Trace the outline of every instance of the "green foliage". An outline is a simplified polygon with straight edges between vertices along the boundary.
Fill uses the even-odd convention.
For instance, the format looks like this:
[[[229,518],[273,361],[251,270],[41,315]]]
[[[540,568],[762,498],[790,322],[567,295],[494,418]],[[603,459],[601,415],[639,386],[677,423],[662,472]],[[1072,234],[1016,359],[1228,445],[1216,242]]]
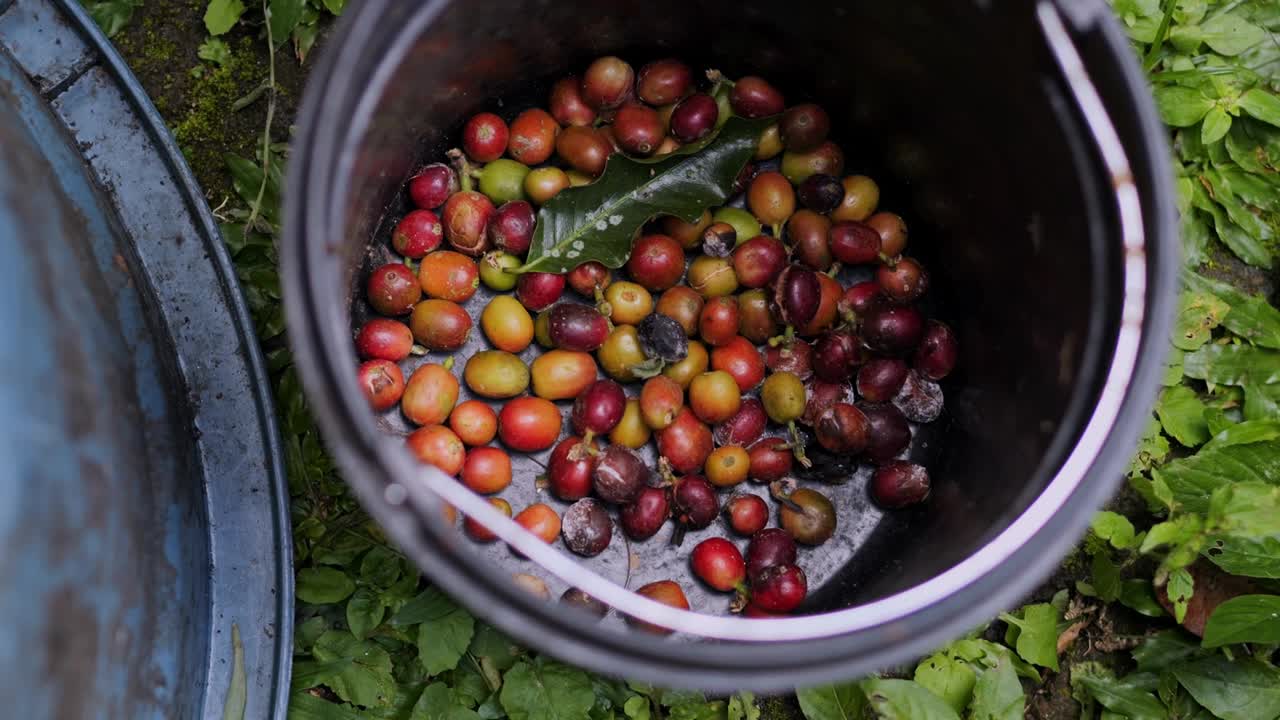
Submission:
[[[1206,624],[1203,641],[1204,646],[1210,648],[1239,643],[1256,643],[1264,645],[1280,645],[1280,595],[1243,595],[1227,601],[1217,607]]]
[[[797,690],[797,699],[806,720],[857,720],[865,715],[867,700],[861,688],[855,683]]]
[[[1000,618],[1008,624],[1005,642],[1014,646],[1018,654],[1027,662],[1056,670],[1058,666],[1056,647],[1060,617],[1058,610],[1049,603],[1024,606],[1017,615],[1006,613],[1001,614]]]
[[[753,154],[760,135],[768,120],[749,120],[734,116],[711,138],[656,161],[638,161],[618,154],[610,159],[601,178],[587,185],[564,190],[541,208],[527,260],[521,271],[564,273],[587,261],[598,261],[611,268],[618,268],[627,260],[637,229],[658,214],[676,214],[691,222],[705,210],[724,201],[740,171]]]
[[[96,23],[108,37],[114,37],[126,27],[132,20],[136,9],[142,6],[142,0],[81,0],[82,4]]]

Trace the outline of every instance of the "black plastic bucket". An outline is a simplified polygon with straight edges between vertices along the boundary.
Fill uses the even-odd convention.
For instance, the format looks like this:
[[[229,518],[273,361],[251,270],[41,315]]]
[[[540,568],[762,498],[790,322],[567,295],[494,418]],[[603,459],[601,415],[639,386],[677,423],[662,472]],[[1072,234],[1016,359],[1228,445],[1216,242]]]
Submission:
[[[721,690],[782,688],[867,673],[929,650],[1014,603],[1054,567],[1118,483],[1149,412],[1161,376],[1174,295],[1177,248],[1165,137],[1126,39],[1100,0],[859,3],[672,2],[401,2],[368,0],[350,11],[308,90],[291,165],[284,279],[291,337],[313,408],[354,492],[409,556],[436,582],[484,618],[540,649],[595,670],[672,685]],[[544,98],[549,82],[608,52],[639,62],[670,54],[733,77],[759,73],[795,97],[808,94],[830,110],[850,167],[881,180],[882,206],[900,210],[912,226],[913,250],[933,269],[938,312],[962,338],[961,375],[948,385],[948,423],[912,450],[932,458],[936,494],[922,510],[882,516],[865,503],[862,474],[839,490],[852,513],[834,544],[810,556],[822,571],[799,618],[744,621],[694,599],[706,615],[685,614],[645,600],[610,582],[686,573],[674,552],[642,548],[635,579],[629,558],[581,563],[535,541],[448,477],[415,464],[396,436],[404,422],[371,414],[354,381],[357,363],[351,347],[362,269],[384,258],[386,227],[407,209],[400,190],[424,158],[438,158],[469,114],[496,106],[494,98]],[[508,576],[540,566],[556,591],[576,584],[613,606],[682,631],[667,640],[629,631],[615,617],[598,626],[516,588]],[[439,520],[440,497],[491,525],[532,559],[519,561],[502,547],[480,551]],[[517,474],[514,503],[535,497],[532,469]]]

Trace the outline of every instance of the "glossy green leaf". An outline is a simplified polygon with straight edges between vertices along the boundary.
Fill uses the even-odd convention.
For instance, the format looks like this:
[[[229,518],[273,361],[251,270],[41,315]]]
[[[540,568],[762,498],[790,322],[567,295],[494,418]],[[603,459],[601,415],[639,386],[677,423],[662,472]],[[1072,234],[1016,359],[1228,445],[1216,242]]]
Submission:
[[[1273,261],[1272,253],[1267,246],[1260,242],[1233,221],[1226,210],[1212,198],[1202,186],[1197,184],[1193,191],[1194,205],[1210,215],[1219,240],[1243,261],[1256,267],[1270,268]]]
[[[1218,535],[1210,538],[1208,547],[1204,553],[1214,564],[1231,574],[1257,578],[1280,579],[1280,537],[1245,538],[1226,535]]]
[[[1231,130],[1226,137],[1225,148],[1232,160],[1248,172],[1261,175],[1273,174],[1280,170],[1280,129],[1245,116],[1236,119]]]
[[[596,701],[590,678],[584,672],[556,662],[540,658],[531,662],[519,662],[505,674],[501,691],[501,703],[511,720],[586,720],[589,711]]]
[[[1174,319],[1174,324],[1171,334],[1171,339],[1174,346],[1184,351],[1193,351],[1201,347],[1210,339],[1212,330],[1218,327],[1231,309],[1230,305],[1214,295],[1195,292],[1183,292],[1180,298],[1178,312]]]
[[[97,0],[83,3],[94,21],[108,37],[114,37],[120,32],[132,21],[135,9],[142,5],[142,0]]]
[[[466,706],[462,703],[453,689],[443,683],[435,682],[426,687],[413,707],[409,720],[481,720],[476,711]]]
[[[1243,410],[1244,418],[1248,421],[1254,421],[1274,417],[1280,417],[1280,384],[1263,385],[1245,384],[1243,387],[1245,400]]]
[[[328,567],[316,567],[299,570],[296,577],[296,596],[304,602],[317,605],[328,604],[340,602],[350,596],[355,589],[355,583],[343,571]]]
[[[754,694],[746,691],[741,691],[730,696],[727,702],[726,713],[726,720],[760,720],[761,711],[755,700]]]
[[[357,639],[362,640],[366,638],[381,624],[385,611],[385,607],[381,599],[374,590],[365,587],[357,590],[348,601],[346,608],[346,617],[349,629]]]
[[[1216,15],[1201,25],[1202,40],[1217,53],[1227,56],[1237,55],[1266,39],[1266,32],[1252,22],[1241,12],[1229,12]]]
[[[1177,127],[1186,127],[1198,123],[1214,105],[1213,99],[1205,95],[1200,89],[1180,86],[1161,86],[1154,89],[1157,106],[1165,123]]]
[[[1226,385],[1267,384],[1280,382],[1280,352],[1252,346],[1232,344],[1226,345],[1210,344],[1184,356],[1184,372],[1188,377]]]
[[[940,697],[958,713],[963,712],[972,698],[977,677],[970,665],[953,657],[945,652],[940,652],[920,662],[914,670],[914,680]]]
[[[1122,585],[1122,581],[1119,569],[1108,552],[1104,549],[1096,553],[1091,560],[1091,582],[1095,593],[1102,601],[1109,602],[1117,600],[1120,596]]]
[[[1253,88],[1239,98],[1239,107],[1253,117],[1274,126],[1280,126],[1280,99],[1274,94],[1262,88]]]
[[[1131,682],[1095,675],[1076,675],[1073,670],[1072,682],[1081,684],[1095,700],[1107,709],[1133,720],[1166,720],[1167,716],[1164,707],[1152,693],[1136,686]]]
[[[291,35],[301,19],[307,0],[270,0],[268,5],[270,17],[269,27],[275,46],[279,47],[289,40]]]
[[[856,683],[837,684],[797,690],[796,696],[802,712],[806,720],[858,720],[865,715],[867,700],[860,686]]]
[[[1104,510],[1096,513],[1091,522],[1091,528],[1097,536],[1110,542],[1112,546],[1118,549],[1126,549],[1133,546],[1135,537],[1135,530],[1131,521],[1119,513]]]
[[[1165,617],[1167,614],[1157,600],[1150,579],[1132,578],[1121,582],[1118,600],[1121,604],[1142,615],[1149,617]]]
[[[564,190],[541,208],[531,248],[522,271],[564,273],[587,261],[598,261],[613,269],[626,263],[636,231],[647,221],[660,214],[676,215],[691,221],[708,208],[724,202],[736,177],[754,153],[760,134],[770,120],[748,120],[734,116],[706,146],[688,155],[678,155],[655,162],[640,162],[619,154],[611,157],[601,178],[587,185]]]
[[[418,627],[417,644],[419,651],[419,660],[429,675],[433,675],[455,668],[471,642],[474,632],[474,619],[466,610],[455,605],[450,600],[451,609],[444,613],[423,620]]]
[[[1194,448],[1208,441],[1210,437],[1208,426],[1205,417],[1206,406],[1192,389],[1184,385],[1164,389],[1156,407],[1156,412],[1166,433],[1167,433],[1185,447]]]
[[[1175,664],[1184,662],[1188,659],[1202,656],[1204,652],[1194,637],[1180,627],[1161,631],[1144,639],[1131,653],[1139,671],[1146,673],[1158,673]]]
[[[1058,636],[1057,625],[1060,619],[1057,609],[1047,603],[1041,603],[1024,606],[1018,616],[1003,612],[999,618],[1018,629],[1015,641],[1015,648],[1019,656],[1028,662],[1058,671],[1058,663],[1056,645]]]
[[[323,3],[326,9],[333,15],[341,15],[345,7],[347,0],[323,0]]]
[[[1230,446],[1257,443],[1276,440],[1280,440],[1280,417],[1274,416],[1266,419],[1252,420],[1234,424],[1214,435],[1206,446],[1206,450]]]
[[[973,689],[973,699],[969,709],[968,720],[1022,720],[1025,709],[1025,694],[1016,674],[1007,660],[1002,659],[996,666],[981,673]]]
[[[1185,283],[1196,292],[1211,293],[1230,306],[1230,310],[1221,318],[1221,324],[1235,334],[1257,345],[1267,348],[1280,349],[1280,311],[1261,296],[1242,292],[1229,284],[1214,280],[1193,272],[1184,272],[1182,276]],[[1280,188],[1275,192],[1280,199]]]
[[[929,690],[912,681],[893,679],[871,679],[862,681],[861,687],[877,717],[883,720],[959,720],[959,716],[946,702]]]
[[[366,720],[365,715],[357,711],[349,705],[336,703],[306,692],[296,692],[290,696],[289,705],[288,720]]]
[[[1280,595],[1244,595],[1229,599],[1217,607],[1209,618],[1204,630],[1203,645],[1210,648],[1239,643],[1256,643],[1264,645],[1280,645]]]
[[[210,35],[216,36],[223,35],[233,28],[244,12],[245,7],[241,0],[210,0],[204,16],[205,26]]]
[[[360,641],[346,631],[327,631],[317,641],[312,653],[318,661],[329,663],[344,660],[351,660],[349,664],[325,680],[324,684],[342,699],[357,705],[371,707],[388,705],[395,693],[396,685],[392,675],[392,660],[386,650],[372,641]]]
[[[1227,134],[1232,124],[1232,117],[1220,106],[1216,105],[1203,117],[1201,132],[1201,140],[1205,145],[1217,142]]]
[[[1233,661],[1219,655],[1213,655],[1189,663],[1172,666],[1171,670],[1179,682],[1199,703],[1223,720],[1259,720],[1263,718],[1276,718],[1280,713],[1280,670],[1250,658],[1238,658]]]

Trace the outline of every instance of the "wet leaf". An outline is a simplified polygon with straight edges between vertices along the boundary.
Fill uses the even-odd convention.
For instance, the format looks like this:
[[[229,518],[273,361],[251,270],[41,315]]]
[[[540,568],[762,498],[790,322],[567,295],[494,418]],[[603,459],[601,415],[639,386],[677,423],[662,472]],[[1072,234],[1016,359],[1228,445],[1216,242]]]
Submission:
[[[956,713],[961,713],[969,704],[973,696],[977,677],[973,669],[967,664],[943,652],[934,655],[920,662],[914,671],[914,680],[947,702]],[[807,720],[817,720],[811,716]]]
[[[857,720],[864,716],[868,701],[857,683],[838,684],[798,690],[796,694],[802,712],[807,720]]]
[[[1246,345],[1231,344],[1227,345],[1210,344],[1184,356],[1184,371],[1187,376],[1213,383],[1227,385],[1267,384],[1280,382],[1280,352]]]
[[[239,0],[210,0],[204,16],[204,23],[210,35],[217,36],[225,34],[234,27],[245,10],[244,4]]]
[[[1243,595],[1228,600],[1217,607],[1209,618],[1204,630],[1203,645],[1209,648],[1238,643],[1256,643],[1264,645],[1280,644],[1280,595]]]
[[[316,605],[329,604],[340,602],[350,596],[355,589],[355,583],[341,570],[328,567],[314,567],[301,569],[297,574],[295,591],[298,598],[305,602]]]
[[[1250,658],[1240,658],[1233,661],[1217,655],[1172,667],[1172,671],[1183,687],[1202,705],[1222,720],[1258,720],[1262,718],[1274,718],[1280,714],[1280,670]]]
[[[501,694],[501,703],[511,720],[585,720],[595,701],[591,680],[584,672],[556,662],[540,658],[531,662],[521,661],[505,674]]]
[[[626,263],[636,231],[647,221],[660,214],[677,215],[691,222],[706,209],[725,201],[736,177],[754,153],[762,129],[769,123],[768,119],[748,120],[734,116],[706,146],[690,154],[672,156],[655,162],[640,162],[619,154],[611,157],[602,176],[592,184],[564,190],[540,209],[532,246],[522,271],[564,273],[587,261],[598,261],[613,269]]]
[[[1156,412],[1165,431],[1185,447],[1194,448],[1208,441],[1210,437],[1208,426],[1205,417],[1206,406],[1192,389],[1183,384],[1163,390],[1156,408]]]
[[[882,720],[959,720],[959,716],[947,703],[932,692],[915,682],[895,679],[870,679],[862,682],[861,687],[873,709]]]

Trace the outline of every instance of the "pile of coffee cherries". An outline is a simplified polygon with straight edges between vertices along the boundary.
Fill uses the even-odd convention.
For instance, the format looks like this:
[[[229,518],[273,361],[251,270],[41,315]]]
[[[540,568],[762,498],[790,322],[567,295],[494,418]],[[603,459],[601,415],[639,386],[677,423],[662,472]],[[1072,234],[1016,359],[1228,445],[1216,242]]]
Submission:
[[[645,541],[673,521],[677,545],[685,529],[704,529],[723,517],[728,532],[747,539],[745,553],[726,537],[709,538],[693,547],[688,562],[696,578],[718,592],[736,593],[732,608],[754,617],[782,616],[799,608],[808,590],[796,545],[821,546],[837,531],[837,507],[819,490],[797,487],[813,452],[874,465],[869,494],[884,509],[923,503],[931,490],[928,470],[903,459],[912,439],[911,423],[931,423],[943,410],[942,381],[957,363],[957,341],[949,326],[925,317],[916,305],[929,287],[929,274],[907,251],[907,226],[899,215],[877,209],[880,189],[870,177],[844,174],[844,152],[828,138],[831,122],[821,106],[810,103],[787,106],[781,93],[759,76],[730,81],[713,72],[700,92],[690,67],[674,59],[651,62],[638,71],[618,57],[604,57],[552,86],[547,108],[528,108],[507,119],[488,112],[470,117],[462,131],[461,148],[421,170],[407,186],[414,209],[395,225],[390,244],[404,260],[374,268],[367,278],[367,303],[377,315],[358,329],[359,382],[376,412],[398,410],[417,428],[405,440],[415,456],[458,479],[535,535],[587,558],[603,552],[619,527],[630,541]],[[531,244],[539,207],[563,191],[595,181],[613,155],[660,156],[715,132],[730,115],[777,119],[763,133],[728,202],[691,221],[659,215],[639,231],[620,278],[599,262],[587,262],[566,274],[518,271]],[[549,450],[545,476],[520,478],[571,504],[562,515],[540,502],[515,511],[499,494],[513,483],[511,454]],[[453,359],[422,364],[406,380],[399,365],[413,354],[457,352],[479,324],[489,348],[458,359],[467,401]],[[670,606],[689,607],[682,586],[674,579],[647,584],[637,591]],[[747,482],[765,484],[777,509],[779,527],[769,527],[770,500],[750,492],[720,496]],[[475,318],[463,306],[484,283],[494,294]],[[478,543],[496,540],[487,528],[467,518],[463,530]],[[572,589],[563,600],[604,612],[605,607]],[[535,577],[521,576],[523,585],[545,595],[547,586]],[[528,364],[517,355],[535,343],[544,350]],[[649,465],[638,451],[653,441],[658,461]],[[573,402],[567,425],[557,401]],[[840,277],[865,278],[842,286]]]

